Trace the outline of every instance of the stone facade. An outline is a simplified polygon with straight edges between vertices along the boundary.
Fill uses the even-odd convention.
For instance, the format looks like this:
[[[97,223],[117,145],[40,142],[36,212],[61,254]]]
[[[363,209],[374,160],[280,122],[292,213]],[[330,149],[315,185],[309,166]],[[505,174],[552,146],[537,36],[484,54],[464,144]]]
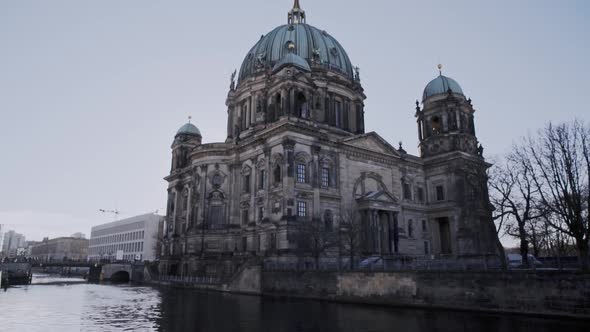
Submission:
[[[441,75],[427,86],[422,104],[416,106],[421,156],[408,155],[401,146],[396,149],[374,132],[364,132],[364,94],[357,68],[353,70],[347,55],[331,36],[305,23],[304,13],[297,4],[289,14],[289,24],[277,28],[262,38],[247,55],[242,66],[237,84],[233,75],[226,103],[228,110],[227,138],[225,142],[202,144],[201,132],[189,122],[177,132],[172,145],[172,172],[164,179],[169,183],[167,213],[162,232],[160,258],[162,271],[171,274],[192,274],[198,268],[200,259],[208,254],[257,255],[289,255],[297,251],[300,225],[304,223],[320,223],[324,230],[340,229],[344,216],[350,214],[360,221],[361,254],[386,256],[407,255],[449,256],[454,257],[496,256],[499,252],[487,190],[486,170],[489,166],[482,157],[482,148],[477,146],[471,100],[467,100],[457,83]],[[445,90],[447,79],[455,83]]]
[[[43,262],[81,261],[85,261],[87,259],[89,239],[84,239],[69,237],[60,237],[62,238],[48,239],[47,238],[32,247],[31,252],[31,258],[38,261]]]

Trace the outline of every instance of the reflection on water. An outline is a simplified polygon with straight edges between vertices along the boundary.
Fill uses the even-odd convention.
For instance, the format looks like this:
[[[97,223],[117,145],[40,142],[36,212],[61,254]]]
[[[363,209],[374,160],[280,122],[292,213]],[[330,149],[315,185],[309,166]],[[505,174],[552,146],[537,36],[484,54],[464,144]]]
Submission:
[[[582,321],[552,320],[515,316],[505,316],[436,311],[406,310],[375,306],[361,306],[312,301],[290,300],[214,293],[177,289],[160,289],[122,285],[67,284],[78,279],[35,276],[33,285],[12,288],[0,293],[0,331],[230,331],[348,331],[352,332],[375,331],[527,331],[533,332],[554,331],[588,331],[588,323]]]

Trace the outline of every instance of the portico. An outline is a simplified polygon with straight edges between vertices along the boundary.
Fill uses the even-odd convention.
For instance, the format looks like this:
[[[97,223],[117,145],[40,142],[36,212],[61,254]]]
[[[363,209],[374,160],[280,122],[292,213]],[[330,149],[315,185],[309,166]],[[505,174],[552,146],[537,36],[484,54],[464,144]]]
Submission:
[[[384,191],[378,191],[376,192],[370,192],[361,197],[356,199],[358,210],[361,216],[361,221],[363,225],[363,250],[368,254],[375,254],[384,255],[395,254],[399,252],[399,241],[398,218],[400,208],[392,195]]]

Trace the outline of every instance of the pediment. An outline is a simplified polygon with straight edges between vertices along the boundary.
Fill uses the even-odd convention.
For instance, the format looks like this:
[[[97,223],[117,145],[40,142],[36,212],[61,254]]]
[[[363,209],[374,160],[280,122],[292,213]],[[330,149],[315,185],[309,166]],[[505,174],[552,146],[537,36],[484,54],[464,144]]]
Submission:
[[[357,200],[366,201],[377,201],[386,203],[390,203],[392,204],[397,203],[397,200],[389,193],[385,191],[379,191],[371,192],[367,192],[364,196],[358,197]]]
[[[392,146],[385,140],[375,132],[372,132],[348,138],[341,142],[345,144],[385,154],[388,154],[398,156],[400,155],[397,149]]]

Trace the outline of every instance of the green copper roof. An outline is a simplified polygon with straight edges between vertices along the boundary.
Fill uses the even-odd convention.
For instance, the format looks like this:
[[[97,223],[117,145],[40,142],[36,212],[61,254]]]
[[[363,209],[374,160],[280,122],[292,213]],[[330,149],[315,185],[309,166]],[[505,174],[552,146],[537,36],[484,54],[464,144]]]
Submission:
[[[277,72],[284,67],[291,65],[305,71],[311,72],[311,69],[307,61],[301,57],[293,53],[288,53],[279,61],[275,64],[272,70],[273,74]]]
[[[332,71],[337,72],[346,76],[352,80],[354,76],[354,71],[350,60],[344,48],[340,45],[338,41],[326,32],[304,23],[294,23],[280,26],[263,36],[252,48],[248,53],[243,62],[240,70],[239,81],[249,77],[259,71],[263,71],[267,68],[272,68],[282,59],[288,54],[293,53],[305,60],[308,64],[317,63]]]
[[[176,136],[183,134],[193,135],[197,136],[201,136],[201,134],[198,128],[194,125],[190,123],[187,123],[184,125],[177,131]]]
[[[423,101],[432,96],[440,94],[447,94],[449,89],[456,94],[464,95],[462,89],[458,83],[454,80],[452,78],[441,75],[429,82],[424,91],[423,96]]]

